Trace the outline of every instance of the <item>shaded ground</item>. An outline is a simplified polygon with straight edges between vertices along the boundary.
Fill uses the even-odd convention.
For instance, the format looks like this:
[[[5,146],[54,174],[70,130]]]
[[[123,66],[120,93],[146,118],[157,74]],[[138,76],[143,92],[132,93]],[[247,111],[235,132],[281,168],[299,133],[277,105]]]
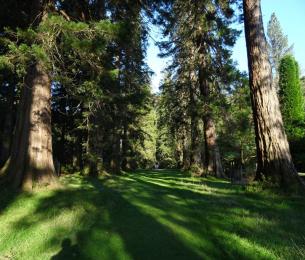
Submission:
[[[0,259],[152,259],[305,259],[305,203],[302,197],[289,197],[246,190],[239,186],[214,179],[191,178],[178,171],[141,171],[114,178],[95,180],[75,175],[63,178],[64,189],[33,194],[3,194],[0,199]]]

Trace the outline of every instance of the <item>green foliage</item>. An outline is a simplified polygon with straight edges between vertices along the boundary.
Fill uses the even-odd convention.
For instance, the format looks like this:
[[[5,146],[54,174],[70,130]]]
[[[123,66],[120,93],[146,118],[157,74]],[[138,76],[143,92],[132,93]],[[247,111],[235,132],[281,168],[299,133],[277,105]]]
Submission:
[[[122,128],[127,127],[132,136],[128,136],[129,147],[133,147],[132,143],[137,143],[143,147],[146,133],[145,126],[142,122],[149,111],[150,90],[148,88],[148,70],[144,61],[144,50],[140,44],[145,44],[140,20],[136,23],[129,23],[130,15],[124,19],[104,19],[80,21],[67,19],[60,15],[50,14],[37,25],[23,29],[7,29],[1,43],[6,50],[0,56],[0,68],[6,68],[11,67],[22,79],[25,75],[29,65],[38,61],[43,64],[52,78],[53,110],[53,124],[55,155],[63,163],[71,163],[74,157],[73,152],[73,143],[81,141],[81,147],[77,148],[78,163],[82,165],[86,159],[90,161],[104,161],[108,165],[117,152],[121,158],[127,156],[118,151],[113,151],[113,141],[121,138]],[[146,159],[149,165],[153,164],[153,156],[141,153]],[[129,157],[135,156],[136,151],[130,151]],[[66,150],[65,156],[60,155],[62,149]],[[130,31],[134,32],[131,38]],[[69,119],[69,124],[64,122]],[[99,135],[100,141],[96,140]]]
[[[279,72],[280,60],[286,55],[288,55],[292,53],[293,49],[293,45],[289,46],[288,43],[288,38],[287,36],[283,34],[279,21],[276,16],[275,13],[272,13],[270,20],[268,23],[267,32],[268,39],[269,53],[271,63],[272,67],[272,71],[274,76],[274,82],[276,87],[278,88]]]
[[[165,40],[159,44],[164,56],[172,56],[171,63],[167,70],[167,74],[162,89],[160,107],[160,124],[164,126],[167,142],[166,146],[169,150],[170,158],[180,167],[188,169],[195,163],[194,169],[207,166],[207,157],[215,154],[217,149],[211,152],[205,144],[207,138],[204,134],[205,129],[204,122],[210,117],[216,127],[216,134],[220,123],[220,113],[224,109],[225,98],[222,92],[232,84],[232,75],[235,70],[231,57],[231,48],[240,32],[231,26],[236,15],[232,8],[235,1],[205,1],[195,4],[191,1],[178,1],[169,1],[170,5],[162,6],[160,12],[160,22],[164,29]],[[188,27],[192,23],[192,30]]]
[[[151,107],[149,113],[142,117],[141,122],[142,125],[141,128],[145,134],[145,138],[143,144],[138,144],[135,150],[139,152],[140,156],[134,159],[139,161],[143,168],[153,168],[155,164],[156,160],[156,148],[158,131],[157,126],[157,115],[155,107]]]
[[[255,157],[256,153],[255,148],[255,138],[253,124],[253,120],[248,82],[247,78],[241,78],[236,84],[234,89],[226,98],[227,107],[222,116],[222,121],[220,124],[220,133],[219,142],[221,151],[222,151],[224,160],[227,167],[232,163],[237,162],[244,167],[250,167],[250,168],[254,174],[254,169],[253,165],[255,161]]]
[[[166,79],[162,87],[162,91],[157,100],[157,116],[158,114],[157,123],[158,132],[157,145],[157,160],[160,165],[160,168],[173,168],[180,167],[179,162],[180,158],[177,158],[176,154],[179,144],[181,140],[180,136],[183,132],[183,127],[185,126],[188,119],[185,111],[188,110],[187,99],[183,96],[185,89],[177,87],[174,83],[170,78],[166,78]]]
[[[68,73],[61,68],[70,62],[70,66],[65,69],[72,70],[75,74],[82,64],[86,64],[93,69],[102,69],[98,58],[95,62],[94,58],[96,55],[100,56],[105,55],[107,46],[119,33],[121,25],[112,23],[108,20],[104,20],[94,23],[87,23],[68,21],[61,16],[55,15],[51,15],[39,24],[38,28],[18,29],[15,32],[11,30],[6,31],[7,37],[5,43],[7,45],[8,51],[2,56],[2,60],[8,60],[12,63],[17,64],[21,64],[25,67],[36,60],[44,62],[46,67],[53,70],[53,73],[57,72],[60,78],[65,78],[61,73]]]
[[[0,70],[9,69],[13,69],[14,67],[14,66],[10,61],[8,57],[4,56],[0,56]]]
[[[294,141],[303,137],[305,133],[304,122],[305,118],[304,103],[304,95],[303,91],[299,77],[299,68],[297,63],[293,56],[288,55],[290,56],[286,56],[281,60],[279,69],[280,77],[279,84],[280,88],[279,97],[280,97],[281,109],[283,117],[285,129],[289,139]]]

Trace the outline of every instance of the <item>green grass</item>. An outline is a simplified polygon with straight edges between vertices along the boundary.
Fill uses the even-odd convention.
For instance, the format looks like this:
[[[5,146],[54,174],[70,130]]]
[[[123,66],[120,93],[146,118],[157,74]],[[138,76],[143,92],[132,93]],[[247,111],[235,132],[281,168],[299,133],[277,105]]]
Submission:
[[[250,191],[239,186],[211,178],[207,179],[189,177],[180,172],[160,170],[161,171],[140,171],[118,177],[95,180],[74,175],[61,178],[65,188],[57,190],[28,194],[10,194],[2,192],[0,200],[0,259],[121,259],[188,259],[305,259],[305,203],[302,197],[278,195],[266,192]]]

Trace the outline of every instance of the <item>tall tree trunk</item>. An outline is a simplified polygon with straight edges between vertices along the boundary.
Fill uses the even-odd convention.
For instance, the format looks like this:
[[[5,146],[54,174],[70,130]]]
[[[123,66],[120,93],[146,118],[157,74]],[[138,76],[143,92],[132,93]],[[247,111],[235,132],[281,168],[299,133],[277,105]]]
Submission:
[[[224,175],[221,160],[219,149],[217,142],[216,128],[214,122],[210,113],[206,113],[203,118],[204,124],[205,149],[205,166],[207,171],[214,174],[218,177],[224,177]]]
[[[183,154],[183,170],[188,170],[190,167],[190,148],[188,134],[188,130],[186,126],[184,126],[182,131],[183,133],[182,138],[182,142],[183,150],[182,148]]]
[[[264,32],[261,11],[260,0],[243,0],[243,6],[245,19],[244,23],[248,57],[249,77],[253,113],[255,128],[257,155],[257,179],[267,178],[283,187],[287,187],[300,181],[292,161],[288,141],[283,126],[282,116],[280,110],[278,98],[276,91],[272,84],[272,80],[271,67],[268,58],[267,44]]]
[[[198,118],[198,114],[196,110],[196,104],[197,100],[196,95],[194,92],[193,86],[190,86],[190,95],[191,115],[191,145],[190,158],[190,162],[191,166],[197,166],[201,169],[201,155],[199,137],[199,131],[198,126],[199,122]]]
[[[128,138],[128,127],[127,123],[125,123],[123,129],[122,147],[122,169],[125,171],[131,170],[130,162],[128,156],[129,147]]]
[[[210,83],[207,79],[207,75],[205,66],[205,62],[206,61],[202,60],[201,68],[199,74],[199,79],[200,89],[201,95],[204,101],[205,109],[203,116],[204,129],[205,147],[205,167],[208,172],[213,174],[218,177],[224,177],[224,176],[219,149],[217,142],[216,126],[213,119],[212,112],[210,106],[211,94]]]
[[[119,174],[121,171],[121,135],[119,129],[118,131],[118,127],[115,127],[113,131],[112,150],[112,154],[111,158],[110,167],[111,172],[115,174]]]
[[[175,155],[175,159],[177,163],[176,165],[177,169],[181,169],[183,166],[183,140],[181,140],[180,136],[176,134],[175,140],[177,140],[176,143]]]
[[[5,178],[8,182],[12,183],[15,188],[21,187],[27,190],[31,190],[35,184],[42,185],[48,185],[55,182],[56,176],[53,162],[52,151],[51,115],[51,110],[50,101],[51,97],[50,82],[48,75],[45,71],[42,64],[38,62],[29,68],[22,91],[15,130],[10,157],[2,170],[5,174]]]
[[[99,173],[98,169],[98,165],[99,155],[98,153],[96,140],[97,136],[95,125],[96,115],[95,117],[94,112],[91,111],[93,106],[89,105],[89,114],[87,118],[87,136],[86,153],[86,157],[87,169],[89,176],[93,177],[97,177]]]

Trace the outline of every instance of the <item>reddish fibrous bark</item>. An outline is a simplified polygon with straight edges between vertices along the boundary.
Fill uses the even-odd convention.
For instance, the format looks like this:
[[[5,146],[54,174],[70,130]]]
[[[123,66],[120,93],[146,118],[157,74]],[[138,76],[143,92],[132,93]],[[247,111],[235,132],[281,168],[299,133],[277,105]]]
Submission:
[[[199,73],[199,82],[201,95],[203,99],[205,107],[203,117],[204,128],[205,148],[205,170],[209,173],[213,174],[217,177],[224,177],[224,175],[219,149],[217,142],[217,138],[216,127],[214,122],[213,115],[212,111],[210,107],[211,93],[212,95],[211,84],[208,79],[208,74],[206,71],[206,63],[204,55],[204,51],[203,50],[201,59],[202,59],[201,63],[201,67]]]
[[[11,152],[10,156],[6,164],[2,170],[5,180],[16,188],[21,188],[25,190],[31,190],[36,184],[45,186],[56,182],[52,151],[51,115],[51,106],[50,101],[51,97],[50,80],[48,75],[45,71],[42,64],[38,62],[29,67],[28,71],[22,91],[18,112]]]
[[[257,179],[267,178],[282,186],[287,187],[300,180],[293,164],[286,135],[284,130],[282,116],[280,110],[279,102],[276,90],[272,84],[272,79],[271,68],[268,56],[267,45],[264,31],[260,4],[260,0],[243,0],[245,23],[245,32],[248,56],[249,78],[252,105],[256,139],[257,157]]]
[[[224,177],[220,154],[218,144],[217,146],[217,141],[216,128],[213,120],[211,114],[207,113],[203,118],[204,122],[204,126],[205,146],[205,162],[206,168],[209,173],[213,173],[218,177]]]

